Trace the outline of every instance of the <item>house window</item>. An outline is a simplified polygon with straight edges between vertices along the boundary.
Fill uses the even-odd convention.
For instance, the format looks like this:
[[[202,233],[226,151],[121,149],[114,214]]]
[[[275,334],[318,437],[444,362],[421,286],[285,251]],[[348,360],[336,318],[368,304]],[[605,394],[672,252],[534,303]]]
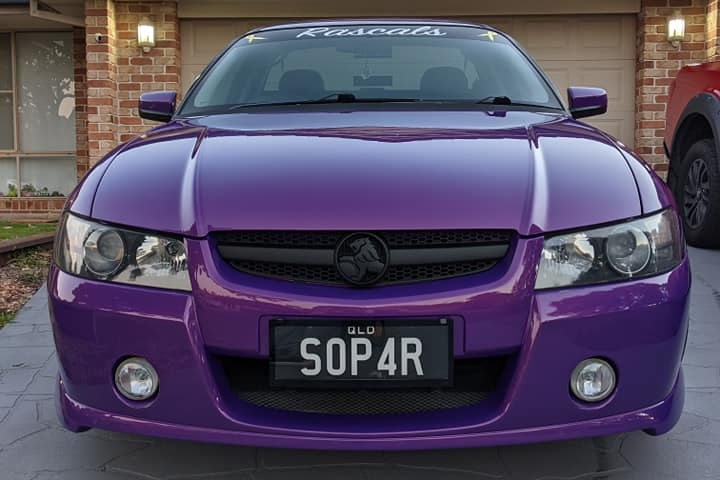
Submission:
[[[0,32],[0,196],[65,196],[70,193],[76,182],[74,68],[72,32]]]

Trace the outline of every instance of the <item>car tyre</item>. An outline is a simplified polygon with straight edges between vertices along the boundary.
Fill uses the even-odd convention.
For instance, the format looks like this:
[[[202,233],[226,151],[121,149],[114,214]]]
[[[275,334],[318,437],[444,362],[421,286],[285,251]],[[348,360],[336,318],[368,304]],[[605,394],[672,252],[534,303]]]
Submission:
[[[679,210],[682,216],[686,238],[688,243],[693,246],[705,248],[720,248],[720,169],[718,161],[716,148],[713,139],[703,139],[691,145],[684,157],[679,170],[676,191],[676,198]]]

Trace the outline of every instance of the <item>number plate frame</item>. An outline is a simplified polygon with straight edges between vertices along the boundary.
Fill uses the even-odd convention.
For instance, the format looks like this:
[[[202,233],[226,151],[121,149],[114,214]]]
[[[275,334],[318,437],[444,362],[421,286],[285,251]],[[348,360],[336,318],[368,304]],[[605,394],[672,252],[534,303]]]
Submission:
[[[444,318],[372,319],[340,318],[323,320],[303,318],[271,319],[269,323],[269,344],[270,352],[269,373],[269,385],[274,388],[313,389],[406,389],[413,388],[420,389],[453,387],[453,364],[454,360],[453,349],[453,322],[452,318]],[[278,360],[278,349],[275,334],[277,328],[291,330],[296,329],[315,328],[324,329],[335,328],[345,340],[352,337],[346,333],[348,326],[361,326],[365,327],[373,325],[391,329],[388,334],[384,335],[383,348],[389,336],[400,337],[417,337],[417,331],[413,332],[412,327],[430,327],[421,338],[423,342],[423,353],[425,359],[425,338],[431,338],[426,332],[431,332],[434,338],[444,332],[439,341],[444,345],[445,351],[435,356],[446,362],[446,368],[439,367],[443,372],[442,378],[401,378],[399,375],[393,378],[385,379],[351,377],[348,373],[349,366],[344,375],[327,379],[315,379],[298,374],[296,378],[278,378],[279,364],[286,363],[285,359]],[[392,334],[393,330],[410,328],[407,335]],[[297,343],[299,351],[299,341],[311,335],[300,335]],[[323,347],[329,336],[323,336]],[[326,357],[322,355],[324,368]],[[397,366],[401,360],[396,359]]]

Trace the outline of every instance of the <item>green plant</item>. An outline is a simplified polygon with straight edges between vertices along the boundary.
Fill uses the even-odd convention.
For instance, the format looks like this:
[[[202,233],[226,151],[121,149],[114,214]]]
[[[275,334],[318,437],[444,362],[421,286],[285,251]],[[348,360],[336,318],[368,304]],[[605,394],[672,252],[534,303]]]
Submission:
[[[7,323],[8,324],[14,319],[15,315],[16,314],[12,313],[2,312],[4,313],[0,313],[0,328],[4,327]]]
[[[38,188],[34,193],[34,196],[39,197],[49,197],[52,195],[47,187],[43,187],[42,189]]]
[[[9,183],[8,184],[8,191],[7,196],[10,197],[17,197],[18,195],[17,189],[16,185]]]
[[[38,223],[34,224],[6,222],[0,222],[0,240],[4,240],[20,238],[41,233],[54,232],[56,228],[56,223]]]
[[[37,191],[35,186],[31,184],[23,184],[21,190],[21,196],[25,197],[29,197],[34,196]]]

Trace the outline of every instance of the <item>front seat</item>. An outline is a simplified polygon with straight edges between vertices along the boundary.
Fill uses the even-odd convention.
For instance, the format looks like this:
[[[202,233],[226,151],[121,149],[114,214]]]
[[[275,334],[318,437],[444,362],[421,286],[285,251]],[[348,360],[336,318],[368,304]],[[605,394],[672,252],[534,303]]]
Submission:
[[[290,100],[312,100],[319,99],[325,96],[325,87],[324,82],[320,74],[314,70],[298,69],[285,72],[280,79],[278,89],[280,94]]]
[[[423,75],[421,79],[420,86],[421,95],[423,99],[463,99],[468,97],[468,80],[464,72],[458,68],[454,67],[435,67],[427,70]]]

